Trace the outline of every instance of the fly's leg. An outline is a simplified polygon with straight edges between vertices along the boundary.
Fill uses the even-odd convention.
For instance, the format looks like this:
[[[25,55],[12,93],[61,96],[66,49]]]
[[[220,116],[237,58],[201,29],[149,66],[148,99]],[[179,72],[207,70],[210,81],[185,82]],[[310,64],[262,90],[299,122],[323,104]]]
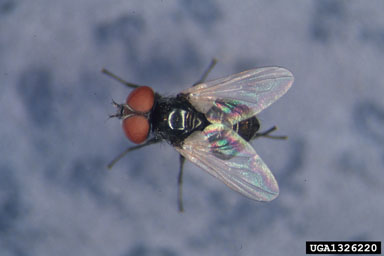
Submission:
[[[180,166],[178,178],[178,204],[179,212],[183,212],[184,211],[183,202],[183,192],[182,188],[183,182],[183,169],[185,161],[185,157],[180,154],[180,158],[179,156],[180,162]],[[203,74],[201,78],[195,83],[192,85],[195,86],[203,82],[204,82],[208,75],[217,63],[217,61],[214,57],[211,62],[208,68]]]
[[[155,137],[151,139],[142,144],[135,146],[127,148],[127,149],[115,158],[107,165],[108,169],[111,169],[114,165],[117,162],[122,158],[128,153],[135,150],[139,149],[143,147],[157,143],[161,141],[161,139]]]
[[[269,134],[278,129],[276,128],[278,127],[274,126],[269,129],[263,132],[257,133],[254,135],[252,139],[254,139],[260,137],[265,137],[273,139],[286,139],[289,137],[285,136],[279,136],[271,135]]]
[[[201,78],[195,83],[192,85],[195,86],[198,84],[203,83],[206,79],[208,75],[214,67],[216,65],[217,61],[215,58],[213,58],[208,68],[203,74]]]
[[[183,169],[185,161],[185,157],[180,154],[179,160],[180,158],[180,166],[178,178],[178,204],[179,212],[183,212],[184,211],[183,200],[183,192],[182,188],[183,182]],[[217,61],[214,57],[211,62],[209,66],[200,79],[195,83],[192,85],[195,86],[205,81],[208,75],[217,63]]]
[[[108,70],[104,68],[100,71],[103,73],[116,80],[117,81],[130,88],[134,88],[133,89],[142,86],[140,85],[128,82],[116,75]]]
[[[179,156],[180,162],[180,166],[178,178],[178,204],[179,212],[183,212],[184,211],[183,202],[182,192],[183,176],[183,168],[185,161],[185,157],[180,154],[180,158]]]

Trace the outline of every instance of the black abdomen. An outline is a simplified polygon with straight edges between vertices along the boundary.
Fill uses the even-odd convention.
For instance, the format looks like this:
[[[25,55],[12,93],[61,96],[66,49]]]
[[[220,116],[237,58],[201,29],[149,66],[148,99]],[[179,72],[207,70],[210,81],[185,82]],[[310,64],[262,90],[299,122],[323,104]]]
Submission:
[[[256,117],[257,116],[252,116],[254,117],[249,118],[238,123],[234,125],[233,126],[233,130],[238,133],[241,137],[247,141],[250,141],[256,134],[260,127],[260,123]]]

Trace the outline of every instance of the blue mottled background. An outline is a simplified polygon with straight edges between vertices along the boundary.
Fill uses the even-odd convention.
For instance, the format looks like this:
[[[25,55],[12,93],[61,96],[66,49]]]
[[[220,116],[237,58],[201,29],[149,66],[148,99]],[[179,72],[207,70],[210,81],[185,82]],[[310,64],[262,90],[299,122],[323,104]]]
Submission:
[[[171,256],[176,255],[305,255],[305,240],[384,240],[384,235],[384,14],[384,1],[300,0],[236,1],[202,0],[195,1],[87,0],[0,0],[0,256],[49,255]],[[288,93],[260,115],[264,130],[276,124],[280,129],[276,134],[289,135],[289,141],[259,139],[253,142],[254,147],[274,173],[280,185],[281,195],[271,203],[254,202],[243,197],[191,164],[186,164],[184,184],[185,214],[179,214],[176,205],[178,153],[165,143],[134,152],[117,164],[112,171],[107,171],[106,164],[129,145],[118,121],[106,118],[115,111],[110,100],[123,101],[130,91],[99,72],[102,67],[106,67],[130,81],[150,85],[163,95],[171,95],[188,87],[198,79],[214,56],[220,61],[209,78],[217,78],[250,68],[275,65],[286,67],[294,73],[296,81]]]

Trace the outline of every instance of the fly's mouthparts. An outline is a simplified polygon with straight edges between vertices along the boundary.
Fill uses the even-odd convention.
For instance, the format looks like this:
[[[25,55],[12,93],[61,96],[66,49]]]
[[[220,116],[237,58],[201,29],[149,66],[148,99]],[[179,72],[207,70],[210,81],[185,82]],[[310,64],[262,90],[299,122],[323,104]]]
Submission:
[[[128,105],[124,104],[120,104],[116,102],[112,99],[112,103],[118,110],[116,114],[109,115],[110,118],[113,118],[124,119],[128,117],[129,117],[131,111]]]
[[[110,118],[117,118],[123,120],[128,118],[132,116],[143,116],[147,118],[149,117],[149,113],[147,112],[142,112],[133,110],[128,104],[120,104],[112,100],[112,103],[118,110],[116,114],[109,115]]]

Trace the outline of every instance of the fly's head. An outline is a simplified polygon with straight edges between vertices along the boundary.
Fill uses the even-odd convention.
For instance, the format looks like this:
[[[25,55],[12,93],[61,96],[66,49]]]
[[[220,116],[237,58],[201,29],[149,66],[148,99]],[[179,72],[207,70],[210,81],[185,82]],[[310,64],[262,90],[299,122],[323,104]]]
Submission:
[[[151,111],[153,107],[155,99],[155,95],[153,91],[150,87],[146,86],[140,86],[132,91],[127,98],[125,104],[119,104],[113,101],[113,105],[117,108],[117,113],[109,116],[111,117],[115,117],[122,120],[123,129],[128,139],[134,143],[139,144],[143,143],[147,139],[149,135],[150,127],[150,122],[149,120]]]

